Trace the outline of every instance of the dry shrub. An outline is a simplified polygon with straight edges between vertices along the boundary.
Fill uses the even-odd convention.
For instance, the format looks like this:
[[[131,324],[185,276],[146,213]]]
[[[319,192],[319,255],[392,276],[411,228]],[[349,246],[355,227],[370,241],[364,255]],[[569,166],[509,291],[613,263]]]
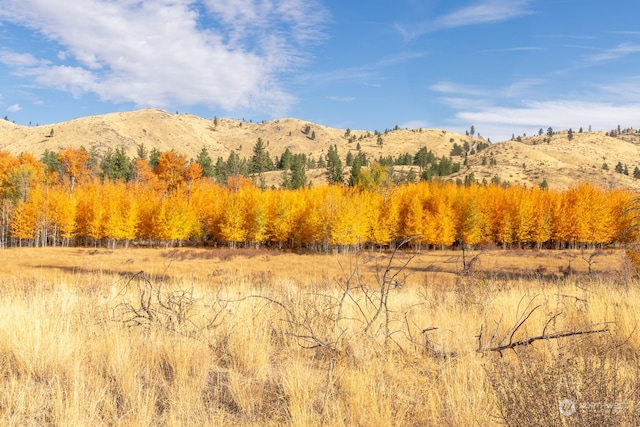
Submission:
[[[640,373],[636,354],[624,354],[610,336],[605,335],[597,337],[578,338],[564,342],[559,346],[549,343],[546,348],[531,346],[517,348],[501,356],[493,355],[491,360],[486,362],[485,369],[488,381],[495,393],[497,417],[504,424],[510,426],[640,426],[640,399],[638,381]]]
[[[625,254],[627,259],[629,269],[631,274],[635,277],[640,276],[640,248],[636,247],[632,247],[625,250]]]

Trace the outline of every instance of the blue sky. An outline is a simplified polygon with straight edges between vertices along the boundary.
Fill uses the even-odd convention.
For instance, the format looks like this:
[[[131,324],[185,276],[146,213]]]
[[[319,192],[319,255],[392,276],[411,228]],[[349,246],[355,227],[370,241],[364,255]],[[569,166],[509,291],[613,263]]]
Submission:
[[[366,2],[328,0],[3,0],[0,14],[0,112],[20,124],[50,124],[83,116],[152,107],[209,117],[233,117],[256,121],[285,117],[294,117],[339,128],[382,130],[393,127],[434,128],[463,132],[471,127],[495,143],[516,135],[536,133],[539,128],[609,130],[618,126],[640,128],[640,2],[632,0],[372,0]]]

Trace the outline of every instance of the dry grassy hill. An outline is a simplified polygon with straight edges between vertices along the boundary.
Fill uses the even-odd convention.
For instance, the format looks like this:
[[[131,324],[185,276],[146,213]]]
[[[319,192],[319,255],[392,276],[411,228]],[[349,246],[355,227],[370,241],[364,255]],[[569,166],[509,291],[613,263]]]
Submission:
[[[640,179],[633,178],[633,171],[636,166],[640,167],[640,134],[630,130],[612,138],[602,131],[593,132],[573,133],[573,138],[569,140],[567,131],[557,132],[548,140],[546,136],[524,138],[522,142],[510,141],[492,145],[489,149],[469,158],[468,167],[463,169],[459,175],[463,176],[472,172],[479,181],[497,176],[503,181],[529,186],[536,185],[545,179],[551,188],[565,189],[579,182],[587,182],[605,188],[627,188],[640,191]],[[620,162],[627,169],[628,175],[617,173],[614,168]],[[491,166],[490,158],[495,159],[495,164]],[[609,170],[602,169],[605,163]]]
[[[449,141],[451,135],[459,141],[470,138],[457,134],[448,134],[444,131],[424,130],[396,130],[383,135],[383,146],[378,146],[374,131],[350,131],[358,138],[367,134],[371,136],[350,144],[344,129],[336,129],[296,119],[288,118],[258,123],[226,118],[212,120],[185,114],[172,114],[161,110],[148,109],[136,111],[84,117],[66,122],[39,126],[20,126],[3,120],[0,127],[0,149],[16,154],[27,151],[39,156],[47,149],[54,151],[68,147],[83,147],[103,152],[110,148],[123,148],[133,157],[136,153],[137,146],[142,142],[148,149],[155,147],[162,151],[175,150],[195,158],[202,147],[206,147],[212,157],[221,156],[225,159],[233,149],[242,157],[250,157],[257,138],[262,138],[273,157],[278,156],[288,148],[294,153],[303,153],[317,157],[326,154],[329,145],[336,145],[341,153],[346,155],[347,150],[355,150],[358,141],[369,156],[396,155],[407,152],[413,154],[422,146],[426,145],[438,155],[448,155],[452,145]],[[303,132],[309,126],[308,135]],[[315,132],[315,139],[310,137]]]
[[[258,137],[263,140],[272,157],[280,156],[287,148],[293,153],[303,153],[317,160],[326,154],[330,146],[335,144],[343,160],[348,151],[356,152],[357,144],[372,159],[390,155],[396,157],[405,153],[415,154],[424,145],[437,156],[449,156],[454,143],[462,145],[466,142],[472,147],[481,140],[445,130],[423,129],[397,129],[388,131],[380,129],[383,145],[378,145],[378,138],[374,130],[353,130],[337,129],[292,118],[256,123],[228,118],[208,119],[186,114],[174,114],[154,109],[136,111],[85,117],[66,122],[40,126],[20,126],[4,120],[0,121],[0,149],[15,154],[30,152],[38,157],[46,150],[57,151],[70,146],[76,148],[81,146],[103,153],[109,149],[124,148],[131,157],[135,156],[139,144],[162,151],[175,150],[194,159],[204,146],[214,160],[219,156],[226,159],[233,150],[243,157],[250,157]],[[470,151],[467,164],[453,179],[462,178],[471,173],[480,181],[498,177],[503,182],[530,186],[537,185],[545,179],[551,188],[564,189],[580,181],[588,182],[605,187],[622,187],[640,190],[640,180],[633,178],[633,169],[640,164],[640,134],[628,129],[614,138],[602,132],[576,132],[570,142],[566,131],[557,133],[547,142],[546,136],[525,138],[520,142],[510,141],[491,145],[488,149],[477,153]],[[309,178],[316,184],[322,182],[322,170],[308,172]],[[618,161],[627,166],[629,176],[613,171]],[[272,173],[269,181],[276,183],[280,173]],[[455,157],[453,161],[464,162],[464,157]],[[605,162],[610,170],[602,170]]]

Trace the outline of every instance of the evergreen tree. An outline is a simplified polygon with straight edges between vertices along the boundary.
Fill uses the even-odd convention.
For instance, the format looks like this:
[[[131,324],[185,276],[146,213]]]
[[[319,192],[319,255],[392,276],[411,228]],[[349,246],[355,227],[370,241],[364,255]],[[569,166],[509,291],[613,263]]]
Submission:
[[[436,159],[432,152],[425,147],[421,147],[415,155],[413,159],[413,164],[419,167],[421,172],[427,169],[429,165],[433,163]]]
[[[253,148],[253,155],[250,160],[249,165],[249,172],[252,174],[256,174],[260,175],[267,171],[273,169],[273,163],[268,152],[265,149],[264,143],[261,138],[259,138]]]
[[[293,158],[290,170],[291,170],[290,187],[292,189],[304,188],[307,184],[306,170],[305,166],[306,162],[306,156],[302,155],[295,155]]]
[[[46,148],[40,159],[43,164],[45,164],[50,172],[55,172],[58,176],[62,176],[64,171],[63,166],[58,157],[56,153],[47,149]]]
[[[615,172],[619,173],[623,173],[624,169],[624,168],[621,162],[618,162],[616,166],[615,167]]]
[[[102,177],[114,182],[117,181],[127,182],[133,177],[133,165],[123,148],[118,148],[114,151],[110,149],[104,156],[100,162],[100,167],[102,170]]]
[[[340,184],[344,183],[343,168],[342,162],[339,156],[337,149],[337,145],[329,147],[328,155],[327,153],[326,158],[326,170],[327,180],[328,184]]]
[[[215,177],[215,171],[213,163],[211,157],[210,157],[207,149],[203,146],[200,152],[197,157],[196,162],[202,169],[202,177]]]
[[[218,157],[216,163],[214,167],[214,174],[213,176],[217,183],[226,183],[228,176],[227,166],[225,162],[222,157]]]
[[[345,161],[346,166],[348,167],[352,166],[354,157],[352,153],[349,151],[347,154]]]
[[[147,161],[148,156],[148,152],[144,144],[142,143],[140,143],[137,147],[137,158],[141,159],[142,160]]]
[[[365,153],[359,153],[353,160],[352,162],[349,179],[349,185],[354,186],[357,184],[359,176],[360,176],[361,168],[367,165],[367,161]]]
[[[286,148],[282,155],[277,164],[277,168],[280,170],[285,170],[285,171],[290,169],[293,159],[293,155],[289,149],[290,148]]]
[[[151,168],[153,168],[158,165],[158,161],[160,157],[161,153],[158,149],[154,147],[151,151],[149,157],[149,164]]]

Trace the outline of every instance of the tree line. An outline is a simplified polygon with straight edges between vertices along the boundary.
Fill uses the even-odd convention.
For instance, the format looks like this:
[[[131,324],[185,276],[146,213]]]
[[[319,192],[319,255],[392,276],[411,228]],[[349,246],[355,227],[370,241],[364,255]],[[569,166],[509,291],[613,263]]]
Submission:
[[[601,245],[635,240],[634,193],[622,190],[605,190],[583,183],[566,191],[473,183],[463,185],[437,180],[395,184],[388,168],[375,161],[362,168],[356,180],[350,184],[344,174],[331,185],[290,188],[260,188],[256,181],[238,174],[229,176],[225,185],[203,175],[203,166],[174,151],[159,153],[156,159],[138,157],[130,166],[122,167],[122,153],[114,152],[97,161],[85,150],[69,148],[54,154],[45,153],[41,162],[28,153],[16,157],[0,151],[0,246],[108,245],[112,247],[132,244],[159,245],[210,245],[286,247],[322,251],[338,248],[344,250],[367,247],[388,247],[407,237],[412,237],[412,243],[423,247],[442,248],[491,244],[506,247],[545,247],[558,248]],[[131,177],[110,177],[114,170]]]

